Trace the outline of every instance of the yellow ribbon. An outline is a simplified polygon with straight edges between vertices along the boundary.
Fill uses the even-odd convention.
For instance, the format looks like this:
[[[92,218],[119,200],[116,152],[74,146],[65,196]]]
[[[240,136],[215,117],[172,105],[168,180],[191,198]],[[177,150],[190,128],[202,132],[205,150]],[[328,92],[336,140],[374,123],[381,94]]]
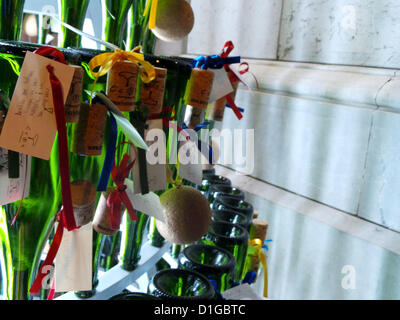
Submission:
[[[157,10],[158,4],[158,0],[148,0],[145,8],[143,16],[147,16],[149,13],[150,10],[149,25],[149,29],[154,29],[156,26]],[[151,11],[150,8],[150,3],[151,5]]]
[[[128,60],[138,65],[140,69],[140,77],[144,83],[148,83],[156,78],[156,73],[154,67],[148,62],[144,60],[144,55],[138,52],[141,48],[140,46],[135,48],[131,51],[125,51],[117,48],[114,52],[109,52],[100,54],[92,58],[89,63],[89,67],[92,74],[95,78],[92,89],[92,93],[90,99],[90,104],[91,104],[94,88],[98,80],[98,78],[108,73],[117,61],[124,61]],[[94,72],[94,69],[99,68],[98,72]]]
[[[264,292],[264,297],[268,298],[268,273],[266,256],[265,256],[262,248],[263,244],[262,240],[260,239],[253,239],[249,241],[249,245],[250,245],[256,249],[258,257],[263,267],[264,271],[264,289],[263,294]]]

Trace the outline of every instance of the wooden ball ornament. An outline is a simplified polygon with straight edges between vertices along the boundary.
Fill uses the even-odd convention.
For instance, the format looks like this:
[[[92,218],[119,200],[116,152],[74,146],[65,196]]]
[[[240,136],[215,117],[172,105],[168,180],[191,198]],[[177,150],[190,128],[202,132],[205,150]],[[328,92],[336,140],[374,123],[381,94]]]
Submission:
[[[160,234],[167,240],[176,244],[189,244],[199,240],[206,234],[210,226],[212,217],[210,206],[206,197],[199,191],[192,187],[182,185],[167,191],[160,196],[160,200],[163,208],[163,213],[165,222],[156,219],[156,227]]]
[[[151,30],[158,39],[169,42],[179,41],[186,37],[191,31],[194,25],[194,14],[191,5],[184,0],[159,0],[157,9],[156,28]]]

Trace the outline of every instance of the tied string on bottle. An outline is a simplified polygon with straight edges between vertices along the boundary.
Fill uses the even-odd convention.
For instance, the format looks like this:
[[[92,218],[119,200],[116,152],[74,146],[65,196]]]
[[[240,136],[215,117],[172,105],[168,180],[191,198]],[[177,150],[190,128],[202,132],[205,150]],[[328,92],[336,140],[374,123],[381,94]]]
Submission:
[[[241,56],[228,57],[229,53],[233,50],[233,42],[227,42],[224,47],[222,55],[204,56],[200,56],[194,59],[191,64],[193,68],[198,68],[207,70],[208,68],[215,69],[220,69],[225,68],[226,71],[230,64],[240,63],[241,59]],[[239,120],[242,119],[243,116],[240,109],[236,105],[230,94],[225,96],[225,97],[229,105]]]
[[[113,167],[111,173],[113,180],[116,185],[116,190],[111,193],[110,194],[107,199],[107,205],[110,210],[110,223],[111,229],[115,230],[119,229],[121,223],[122,215],[122,203],[125,207],[129,215],[131,220],[134,221],[138,219],[136,213],[130,200],[126,192],[127,187],[125,184],[125,180],[128,176],[135,162],[135,160],[129,163],[130,158],[128,154],[125,154],[122,159],[119,167],[116,167],[114,161]]]
[[[115,64],[120,61],[124,61],[128,60],[134,63],[139,67],[140,71],[140,77],[144,83],[148,83],[152,81],[156,78],[156,72],[153,66],[149,62],[144,60],[144,55],[138,52],[142,48],[139,46],[130,51],[125,51],[121,49],[117,48],[114,52],[108,52],[100,54],[92,58],[89,63],[89,67],[93,76],[95,77],[93,84],[91,93],[90,98],[90,104],[92,104],[92,100],[94,89],[99,77],[100,77],[108,73]],[[97,68],[99,68],[98,72],[93,71]]]
[[[263,243],[261,239],[253,239],[249,241],[249,245],[253,247],[256,251],[257,256],[263,267],[264,271],[264,288],[263,293],[264,297],[268,298],[268,273],[266,257],[263,251],[266,248],[268,251],[268,247]]]
[[[43,279],[50,271],[62,240],[63,233],[65,227],[69,232],[80,228],[76,224],[73,210],[70,181],[69,158],[67,139],[65,115],[63,97],[63,92],[61,83],[54,72],[54,68],[49,64],[47,68],[52,89],[53,101],[55,113],[58,135],[58,151],[60,171],[62,198],[63,207],[56,217],[59,221],[56,232],[45,260],[40,269],[37,276],[30,289],[30,294],[37,294],[41,289]],[[61,63],[67,64],[62,52],[52,47],[43,47],[33,52],[55,60]]]

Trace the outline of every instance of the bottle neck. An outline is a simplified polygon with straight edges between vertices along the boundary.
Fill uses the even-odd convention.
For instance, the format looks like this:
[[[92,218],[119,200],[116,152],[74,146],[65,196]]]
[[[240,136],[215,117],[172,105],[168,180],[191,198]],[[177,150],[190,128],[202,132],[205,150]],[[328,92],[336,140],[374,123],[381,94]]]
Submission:
[[[7,40],[20,40],[22,22],[23,20],[23,11],[25,0],[0,0],[0,9],[2,16],[0,20],[0,39]]]

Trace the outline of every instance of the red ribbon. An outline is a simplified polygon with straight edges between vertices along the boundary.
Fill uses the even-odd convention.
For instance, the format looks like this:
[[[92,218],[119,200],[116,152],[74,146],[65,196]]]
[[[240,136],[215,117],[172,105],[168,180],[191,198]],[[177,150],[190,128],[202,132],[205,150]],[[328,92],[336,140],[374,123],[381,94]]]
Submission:
[[[53,263],[56,256],[62,240],[64,229],[64,218],[63,209],[59,214],[59,223],[54,237],[48,252],[46,258],[41,267],[36,278],[33,283],[29,291],[31,294],[35,294],[39,293],[39,292],[42,287],[43,278],[49,274],[50,270],[42,270],[46,267],[53,267]]]
[[[30,294],[37,294],[41,288],[43,279],[51,270],[43,271],[44,267],[52,266],[61,243],[64,230],[64,226],[69,232],[78,228],[74,219],[72,200],[70,182],[69,157],[67,139],[66,125],[62,86],[60,81],[54,73],[54,67],[49,64],[47,68],[49,75],[52,91],[58,135],[59,154],[59,159],[61,183],[62,199],[63,208],[59,214],[59,223],[49,251],[43,264],[39,271],[37,276],[30,289]],[[67,64],[62,52],[54,48],[48,47],[42,47],[34,52],[46,57],[52,58],[61,63]]]
[[[111,173],[113,180],[116,185],[116,190],[109,195],[107,199],[107,205],[110,209],[110,221],[111,229],[115,230],[119,229],[122,217],[122,204],[124,204],[132,221],[138,220],[136,213],[128,196],[126,192],[127,187],[124,183],[129,173],[133,166],[135,161],[132,161],[129,165],[129,155],[125,154],[118,168],[115,167],[115,161],[113,167]]]

